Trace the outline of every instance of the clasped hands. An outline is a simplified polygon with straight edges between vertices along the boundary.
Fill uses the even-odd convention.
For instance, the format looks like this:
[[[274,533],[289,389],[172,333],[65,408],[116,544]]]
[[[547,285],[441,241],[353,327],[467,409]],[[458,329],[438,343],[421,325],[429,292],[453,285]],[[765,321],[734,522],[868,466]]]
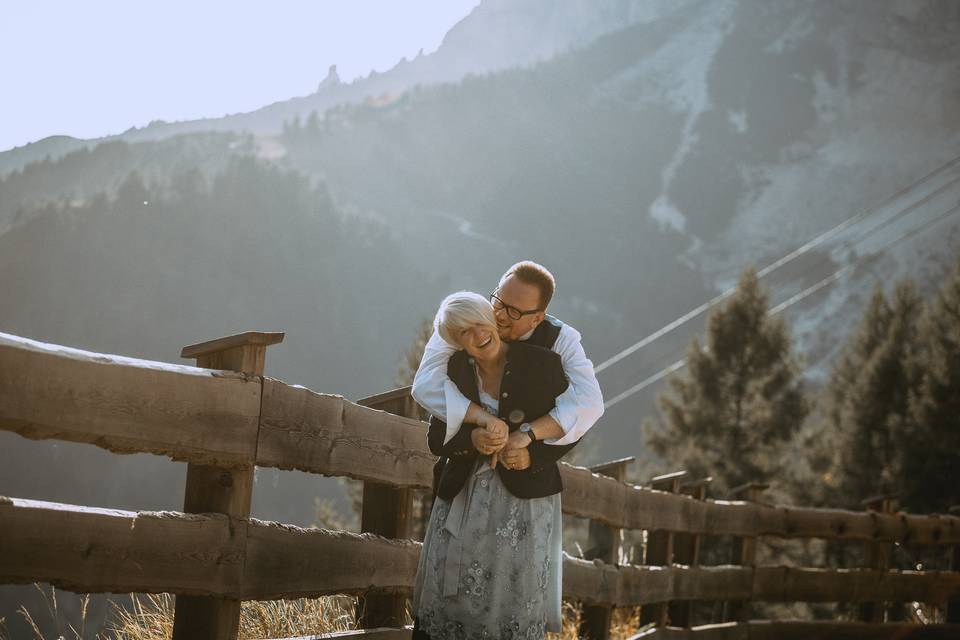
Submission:
[[[518,431],[510,433],[508,425],[502,420],[488,414],[478,428],[471,431],[471,438],[474,448],[479,452],[486,455],[491,455],[491,468],[495,468],[498,462],[507,468],[513,470],[522,470],[530,467],[530,456],[527,448],[531,439],[525,434]]]

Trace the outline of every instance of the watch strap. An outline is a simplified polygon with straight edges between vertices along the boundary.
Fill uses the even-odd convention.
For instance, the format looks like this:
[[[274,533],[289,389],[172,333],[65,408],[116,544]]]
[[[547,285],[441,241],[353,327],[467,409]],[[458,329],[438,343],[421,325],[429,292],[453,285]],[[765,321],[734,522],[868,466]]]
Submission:
[[[530,445],[537,441],[537,438],[530,423],[525,423],[521,426],[521,430],[529,436],[531,440]]]

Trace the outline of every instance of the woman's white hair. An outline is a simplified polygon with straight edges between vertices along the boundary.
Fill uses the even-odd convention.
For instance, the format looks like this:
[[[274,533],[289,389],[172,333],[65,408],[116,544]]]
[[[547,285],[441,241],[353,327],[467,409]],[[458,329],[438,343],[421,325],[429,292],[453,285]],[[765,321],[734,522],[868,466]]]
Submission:
[[[459,291],[449,295],[442,301],[434,320],[434,328],[441,337],[452,346],[462,349],[459,337],[461,331],[475,324],[488,325],[496,332],[497,326],[493,308],[489,300],[480,294],[468,291]]]

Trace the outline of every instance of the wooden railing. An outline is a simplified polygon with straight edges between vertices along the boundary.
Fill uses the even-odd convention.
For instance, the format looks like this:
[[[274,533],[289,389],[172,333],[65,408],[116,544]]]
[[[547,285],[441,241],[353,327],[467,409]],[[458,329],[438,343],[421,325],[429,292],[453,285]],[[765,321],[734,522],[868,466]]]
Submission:
[[[174,638],[234,638],[241,601],[341,594],[365,594],[358,620],[368,628],[388,626],[383,636],[404,636],[401,600],[413,587],[421,544],[409,538],[412,491],[430,489],[434,458],[426,447],[425,424],[415,417],[417,410],[403,390],[368,398],[360,404],[263,376],[263,352],[283,335],[251,332],[184,348],[183,357],[195,357],[205,369],[92,353],[0,333],[0,428],[31,438],[89,443],[115,453],[148,452],[189,463],[184,512],[131,512],[0,497],[0,584],[46,582],[76,592],[170,592],[178,595]],[[564,598],[583,602],[582,636],[604,638],[608,634],[611,608],[643,605],[644,618],[659,625],[654,637],[785,638],[862,632],[859,623],[747,622],[750,601],[864,603],[862,618],[881,622],[884,603],[911,601],[948,605],[947,622],[960,623],[960,518],[952,515],[915,515],[873,507],[864,512],[764,504],[756,500],[759,486],[746,486],[741,500],[706,500],[704,481],[687,482],[681,473],[654,479],[653,489],[623,482],[626,459],[588,469],[562,464],[564,513],[592,520],[589,560],[564,556]],[[250,476],[255,465],[364,480],[364,533],[307,529],[250,518]],[[860,541],[875,549],[869,568],[841,569],[753,566],[753,541],[762,536]],[[953,551],[952,571],[895,571],[883,563],[883,550],[895,542],[937,545]],[[735,565],[699,566],[698,552],[705,535],[737,538]],[[725,601],[728,623],[683,629],[666,624],[690,625],[688,602]],[[621,564],[620,529],[648,531],[644,565]],[[869,637],[900,637],[904,624],[873,625]]]

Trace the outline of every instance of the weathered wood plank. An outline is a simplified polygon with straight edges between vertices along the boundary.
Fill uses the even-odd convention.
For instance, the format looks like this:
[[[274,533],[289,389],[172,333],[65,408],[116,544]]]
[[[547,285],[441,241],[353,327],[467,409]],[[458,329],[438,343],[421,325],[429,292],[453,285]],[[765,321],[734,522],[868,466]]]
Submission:
[[[217,514],[194,515],[171,512],[127,512],[6,498],[0,500],[0,583],[48,582],[68,590],[83,592],[165,592],[253,599],[290,598],[376,590],[400,593],[412,590],[421,543],[408,540],[391,540],[374,535],[301,528],[256,520],[231,519]],[[564,556],[564,596],[588,603],[627,606],[675,600],[747,599],[773,601],[867,601],[871,600],[941,602],[960,593],[960,572],[884,572],[862,569],[804,569],[781,567],[621,567]],[[246,564],[243,560],[244,526],[246,534]]]
[[[175,512],[131,512],[0,497],[0,585],[45,581],[67,590],[85,593],[110,592],[170,593],[250,599],[292,598],[340,593],[361,593],[371,588],[400,592],[412,590],[421,543],[390,540],[375,535],[300,528],[252,519],[232,519],[219,514],[194,515]]]
[[[664,602],[671,600],[709,600],[732,596],[745,598],[751,596],[752,572],[746,568],[727,566],[690,568],[677,566],[673,567],[615,566],[596,561],[590,562],[564,554],[563,591],[565,597],[578,600],[588,604],[608,604],[621,607]]]
[[[960,595],[960,573],[937,571],[886,571],[866,569],[832,569],[781,567],[756,567],[754,575],[751,599],[772,601],[840,602],[897,601],[916,601],[932,603],[944,603],[948,598]]]
[[[171,512],[134,512],[93,508],[0,497],[0,584],[20,584],[46,582],[66,590],[85,593],[106,592],[172,592],[197,595],[238,594],[242,577],[242,538],[225,516],[209,515],[200,516]]]
[[[358,594],[374,589],[381,592],[408,593],[413,588],[421,543],[410,540],[392,540],[370,533],[359,534],[321,529],[304,529],[293,526],[251,519],[247,532],[247,555],[242,599],[268,599],[310,597],[340,593]]]
[[[0,333],[0,428],[34,439],[56,439],[93,444],[116,453],[144,452],[168,456],[176,460],[231,466],[252,462],[255,450],[261,386],[259,380],[245,375],[95,353],[49,344]]]
[[[736,501],[712,500],[700,501],[686,495],[678,495],[623,483],[591,473],[589,469],[560,463],[564,486],[563,507],[566,514],[593,519],[612,526],[630,529],[680,531],[702,535],[760,536],[766,535],[790,538],[803,537],[871,541],[906,542],[925,544],[954,544],[960,541],[960,517],[949,515],[918,515],[901,512],[891,514],[858,512],[836,509],[817,509]]]
[[[433,463],[437,460],[429,451],[426,440],[426,425],[422,422],[354,404],[339,396],[316,393],[303,387],[289,385],[277,380],[265,378],[259,442],[257,453],[257,465],[289,469],[368,480],[401,486],[431,487]]]
[[[629,640],[896,640],[911,637],[913,632],[919,638],[941,639],[945,640],[960,637],[960,625],[923,625],[904,623],[873,624],[860,622],[806,621],[785,620],[781,621],[761,621],[733,622],[704,625],[690,628],[660,627],[632,636]]]

